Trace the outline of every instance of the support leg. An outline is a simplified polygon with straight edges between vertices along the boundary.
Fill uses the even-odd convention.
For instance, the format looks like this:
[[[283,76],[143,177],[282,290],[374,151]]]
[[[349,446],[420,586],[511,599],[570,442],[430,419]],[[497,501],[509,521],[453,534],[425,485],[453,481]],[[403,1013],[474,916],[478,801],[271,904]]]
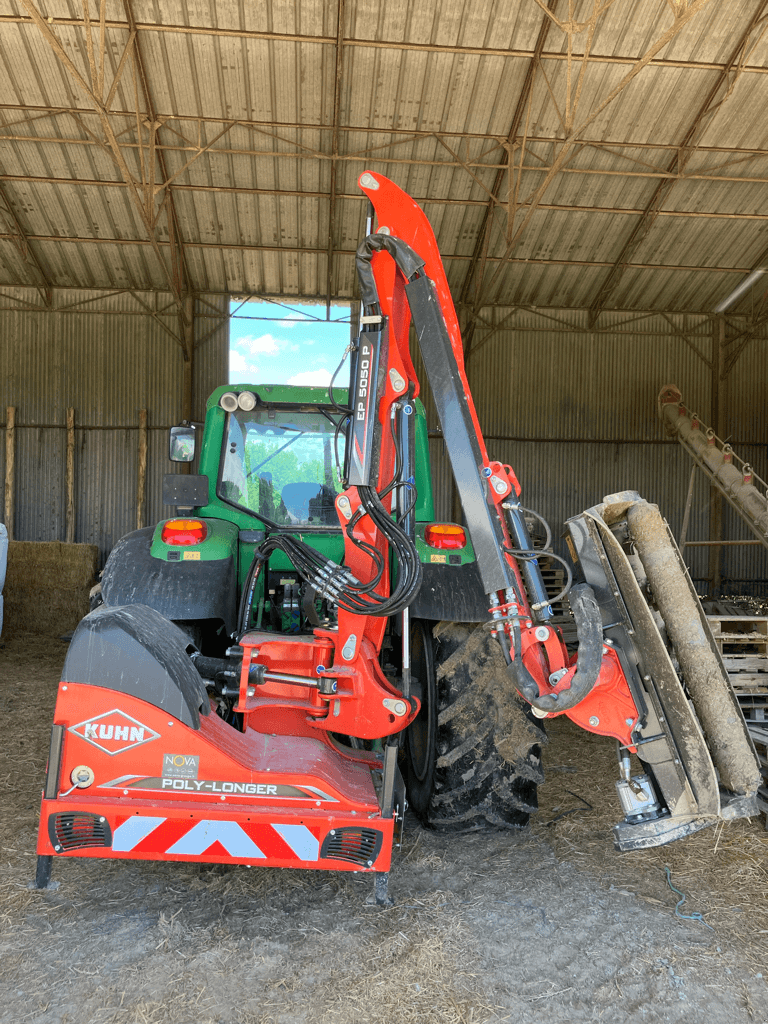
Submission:
[[[388,872],[378,872],[374,874],[374,891],[373,898],[368,900],[369,903],[374,904],[379,907],[393,907],[395,902],[393,897],[388,892],[388,880],[389,876]]]
[[[47,889],[50,884],[53,857],[50,855],[41,855],[37,857],[37,863],[35,880],[30,886],[30,888],[41,889]]]

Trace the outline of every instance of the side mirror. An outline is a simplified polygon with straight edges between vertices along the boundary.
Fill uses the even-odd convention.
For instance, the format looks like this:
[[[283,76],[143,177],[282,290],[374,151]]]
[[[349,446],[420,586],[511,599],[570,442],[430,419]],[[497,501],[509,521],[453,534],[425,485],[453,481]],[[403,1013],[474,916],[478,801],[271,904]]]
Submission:
[[[169,459],[174,462],[192,462],[195,454],[195,429],[194,425],[171,426],[169,437]]]

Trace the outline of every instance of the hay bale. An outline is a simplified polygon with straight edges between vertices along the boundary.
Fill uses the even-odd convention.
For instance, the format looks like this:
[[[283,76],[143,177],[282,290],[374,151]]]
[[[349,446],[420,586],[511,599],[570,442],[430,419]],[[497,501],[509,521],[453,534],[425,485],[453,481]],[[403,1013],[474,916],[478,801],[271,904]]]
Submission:
[[[98,549],[97,545],[48,542],[11,541],[9,545],[7,572],[4,590],[4,612],[3,635],[8,636],[20,630],[51,636],[58,636],[72,631],[89,609],[89,591],[96,579],[98,560]]]

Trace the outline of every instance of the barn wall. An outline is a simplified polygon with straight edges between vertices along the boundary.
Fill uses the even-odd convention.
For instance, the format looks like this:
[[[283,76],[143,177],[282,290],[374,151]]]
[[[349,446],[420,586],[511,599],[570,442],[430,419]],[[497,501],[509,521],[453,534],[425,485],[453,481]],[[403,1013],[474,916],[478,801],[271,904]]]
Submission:
[[[137,526],[139,410],[148,411],[148,449],[145,520],[148,525],[173,511],[162,505],[162,478],[172,467],[167,458],[167,429],[181,419],[183,368],[181,345],[162,326],[179,331],[170,295],[117,293],[106,298],[103,292],[56,291],[53,310],[10,309],[10,305],[39,304],[39,295],[30,289],[6,289],[0,307],[0,420],[5,423],[6,407],[16,407],[14,534],[16,540],[55,541],[66,539],[66,417],[69,406],[75,409],[75,541],[97,544],[103,561],[117,539]],[[228,299],[224,296],[204,296],[196,303],[195,322],[194,418],[202,421],[209,392],[228,378]],[[5,478],[5,444],[0,445],[0,480]]]
[[[499,307],[482,311],[487,324],[475,332],[467,364],[467,372],[491,457],[513,466],[523,486],[523,503],[547,517],[557,536],[563,521],[618,489],[634,489],[658,505],[679,537],[693,462],[676,441],[666,439],[656,411],[656,398],[663,384],[676,383],[689,406],[708,424],[713,423],[711,362],[719,342],[713,339],[714,323],[705,318],[616,312],[602,313],[599,331],[589,330],[586,311],[516,310]],[[765,368],[768,343],[763,337],[747,344],[719,388],[724,421],[719,433],[767,480],[768,411]],[[726,548],[722,563],[724,593],[768,593],[768,553],[761,547]],[[710,488],[702,473],[696,472],[689,540],[709,540]],[[431,439],[439,515],[450,518],[452,477],[440,437]],[[701,593],[707,591],[708,551],[688,548],[685,556]],[[723,536],[732,540],[753,536],[726,504]],[[739,342],[728,341],[741,328],[737,318],[730,318],[723,355],[727,363]],[[438,426],[428,393],[426,399],[430,429]],[[491,329],[504,321],[502,330]]]
[[[482,311],[486,324],[474,334],[467,370],[491,457],[512,464],[523,486],[523,502],[547,517],[557,534],[564,520],[617,489],[632,488],[658,504],[678,536],[691,470],[691,461],[676,442],[666,440],[656,413],[656,396],[663,383],[675,383],[705,422],[712,423],[712,390],[713,324],[703,317],[603,313],[598,331],[589,329],[585,311],[515,310],[498,307]],[[155,318],[129,293],[56,292],[56,311],[0,309],[0,420],[7,406],[16,406],[15,537],[20,540],[63,540],[65,535],[66,408],[76,408],[76,541],[98,544],[103,559],[119,537],[136,526],[138,412],[148,409],[149,429],[146,523],[172,513],[161,501],[163,475],[171,468],[166,456],[167,427],[181,419],[182,351],[160,324],[176,327],[169,296],[146,293],[137,298],[157,312]],[[758,338],[743,349],[720,385],[721,433],[761,476],[768,479],[765,360],[768,341]],[[203,296],[196,305],[195,418],[202,421],[207,394],[228,377],[228,302],[225,296]],[[761,548],[726,549],[722,562],[724,591],[768,593],[768,559]],[[452,483],[441,438],[433,436],[431,444],[438,514],[450,519]],[[709,488],[701,473],[696,473],[689,539],[709,539]],[[692,572],[703,592],[708,571],[707,551],[687,549]],[[736,539],[750,534],[726,505],[724,537]],[[438,427],[424,372],[414,353],[433,433]],[[737,318],[729,319],[724,355],[728,360],[741,343],[728,340],[741,329]],[[39,303],[36,291],[5,291],[17,302]],[[0,444],[0,479],[4,478],[5,446]]]

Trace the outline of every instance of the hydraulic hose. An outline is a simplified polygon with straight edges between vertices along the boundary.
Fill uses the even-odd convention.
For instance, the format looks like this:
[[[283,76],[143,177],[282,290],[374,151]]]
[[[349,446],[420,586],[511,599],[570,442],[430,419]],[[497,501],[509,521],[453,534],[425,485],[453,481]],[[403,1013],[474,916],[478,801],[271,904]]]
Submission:
[[[534,708],[545,713],[569,710],[577,705],[591,692],[598,678],[602,662],[603,633],[600,611],[592,588],[586,584],[577,584],[570,590],[570,601],[579,640],[577,668],[569,687],[556,694],[540,695],[538,685],[522,660],[520,623],[513,624],[514,658],[510,665],[516,687],[521,694]]]

